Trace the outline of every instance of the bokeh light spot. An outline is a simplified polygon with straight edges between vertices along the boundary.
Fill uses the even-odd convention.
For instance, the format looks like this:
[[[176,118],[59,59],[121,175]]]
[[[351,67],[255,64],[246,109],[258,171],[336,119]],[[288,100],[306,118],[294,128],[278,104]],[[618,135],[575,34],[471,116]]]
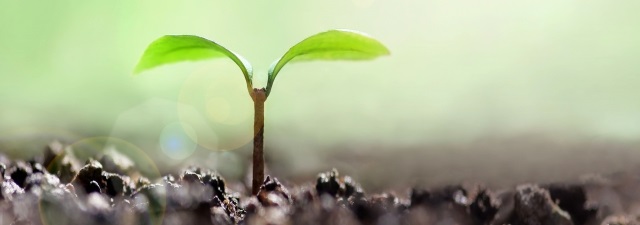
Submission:
[[[164,127],[160,136],[160,146],[164,153],[168,156],[174,159],[181,160],[186,158],[190,156],[195,150],[197,146],[197,137],[194,130],[188,124],[182,123],[172,123]]]
[[[252,114],[252,101],[246,90],[246,85],[242,79],[242,75],[232,63],[222,61],[219,65],[211,68],[203,68],[196,70],[186,78],[180,92],[178,99],[178,113],[179,123],[188,124],[193,128],[194,134],[191,140],[199,146],[209,150],[221,151],[237,149],[250,143],[253,137]]]
[[[229,119],[230,113],[230,108],[231,108],[229,103],[225,98],[217,97],[211,97],[211,98],[207,100],[206,108],[207,114],[211,120],[216,121],[214,122],[224,123]]]

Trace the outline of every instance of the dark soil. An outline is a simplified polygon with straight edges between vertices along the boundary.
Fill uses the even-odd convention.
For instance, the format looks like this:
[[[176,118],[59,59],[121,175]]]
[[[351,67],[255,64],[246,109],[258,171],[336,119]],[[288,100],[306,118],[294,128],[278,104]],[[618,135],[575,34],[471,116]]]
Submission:
[[[43,154],[28,161],[12,160],[0,155],[0,224],[44,224],[48,225],[67,224],[295,224],[358,224],[393,225],[397,224],[528,225],[639,224],[640,202],[640,177],[634,174],[616,174],[608,176],[593,176],[576,183],[542,184],[525,184],[499,189],[489,189],[479,185],[453,185],[430,189],[416,188],[407,190],[410,194],[404,197],[391,193],[367,193],[352,177],[340,175],[337,169],[318,174],[315,185],[287,186],[274,177],[267,176],[257,196],[246,196],[243,190],[234,190],[223,177],[215,172],[199,168],[187,168],[179,173],[166,175],[160,179],[150,180],[133,171],[120,168],[117,162],[106,156],[80,164],[75,157],[62,151],[62,146],[52,144],[46,148]]]

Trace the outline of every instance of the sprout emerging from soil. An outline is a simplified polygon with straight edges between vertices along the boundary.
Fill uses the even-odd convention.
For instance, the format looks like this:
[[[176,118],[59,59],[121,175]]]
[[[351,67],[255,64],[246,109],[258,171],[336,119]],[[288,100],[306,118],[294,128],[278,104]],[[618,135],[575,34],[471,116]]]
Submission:
[[[201,37],[190,35],[170,35],[164,36],[151,43],[144,52],[134,71],[135,74],[162,65],[186,61],[194,61],[218,58],[228,58],[238,65],[244,76],[248,92],[254,103],[253,175],[252,180],[252,194],[256,195],[264,179],[263,135],[264,129],[264,104],[272,90],[275,79],[283,67],[289,62],[319,60],[370,60],[390,53],[388,49],[378,41],[367,35],[359,32],[348,30],[331,30],[310,36],[292,47],[280,58],[274,62],[268,72],[267,87],[253,87],[253,73],[252,68],[248,61],[238,54],[213,41]]]

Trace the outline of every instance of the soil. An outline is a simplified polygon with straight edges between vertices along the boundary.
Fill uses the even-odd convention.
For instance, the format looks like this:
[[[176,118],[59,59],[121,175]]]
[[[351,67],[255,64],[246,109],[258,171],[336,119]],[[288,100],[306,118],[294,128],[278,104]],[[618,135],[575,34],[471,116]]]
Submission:
[[[52,144],[46,148],[42,154],[28,161],[14,160],[0,154],[0,224],[44,224],[48,225],[69,224],[272,224],[358,224],[393,225],[398,224],[523,225],[616,225],[639,224],[640,206],[640,176],[632,173],[621,173],[604,176],[593,175],[576,182],[541,184],[523,184],[498,188],[472,184],[458,184],[427,188],[410,188],[406,197],[392,192],[368,193],[356,180],[335,170],[319,173],[315,181],[308,184],[290,185],[267,175],[256,197],[247,195],[249,188],[238,182],[225,180],[219,173],[196,167],[185,168],[180,173],[166,174],[162,178],[150,180],[134,170],[124,168],[106,155],[80,163],[78,159],[62,150],[62,146]]]

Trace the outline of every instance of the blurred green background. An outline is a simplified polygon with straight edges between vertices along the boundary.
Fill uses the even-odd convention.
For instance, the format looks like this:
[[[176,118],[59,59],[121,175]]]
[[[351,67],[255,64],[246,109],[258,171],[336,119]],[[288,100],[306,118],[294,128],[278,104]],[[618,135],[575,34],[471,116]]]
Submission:
[[[549,153],[535,162],[553,161],[557,167],[577,165],[576,173],[593,170],[593,161],[606,160],[605,164],[617,165],[634,154],[640,140],[640,13],[640,1],[571,1],[567,0],[519,1],[449,1],[439,0],[417,1],[345,0],[305,1],[191,1],[187,2],[151,1],[2,1],[0,8],[0,150],[10,154],[23,155],[40,150],[54,138],[70,144],[95,136],[116,137],[136,145],[164,167],[201,163],[227,172],[228,176],[241,176],[250,152],[253,108],[240,72],[230,60],[218,60],[178,64],[158,68],[134,77],[131,71],[149,42],[165,34],[192,34],[215,40],[247,58],[254,66],[254,73],[265,83],[268,66],[295,43],[312,34],[334,28],[348,28],[368,33],[387,45],[393,55],[368,62],[314,62],[287,65],[281,72],[266,106],[266,148],[273,172],[292,179],[338,166],[361,179],[394,156],[426,161],[408,164],[400,158],[392,171],[416,173],[410,176],[441,174],[443,167],[458,171],[458,178],[440,178],[442,182],[466,178],[479,168],[492,168],[519,159],[525,151]],[[592,157],[574,163],[554,154],[563,149],[590,152]],[[488,151],[501,160],[469,163]],[[533,169],[512,172],[512,176],[532,173]]]

